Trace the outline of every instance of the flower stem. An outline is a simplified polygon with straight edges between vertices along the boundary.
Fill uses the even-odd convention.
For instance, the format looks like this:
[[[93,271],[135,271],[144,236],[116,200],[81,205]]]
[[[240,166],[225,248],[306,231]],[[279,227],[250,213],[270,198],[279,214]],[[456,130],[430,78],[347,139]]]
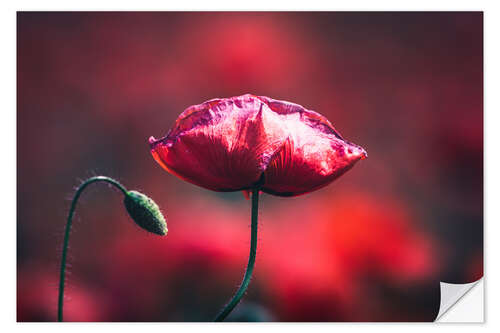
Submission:
[[[249,258],[246,270],[243,281],[238,290],[231,300],[224,308],[215,319],[214,321],[217,322],[223,321],[227,317],[240,301],[247,289],[250,282],[254,267],[256,257],[257,245],[258,214],[259,191],[260,189],[258,185],[252,189],[252,200],[251,223],[251,242]]]
[[[63,321],[63,307],[64,295],[65,281],[66,265],[69,239],[73,217],[77,202],[81,194],[86,187],[91,184],[97,182],[106,182],[113,185],[126,195],[127,191],[124,186],[115,180],[111,178],[103,176],[96,176],[88,179],[80,185],[76,191],[72,201],[67,221],[65,232],[63,245],[62,250],[62,256],[60,270],[59,292],[58,301],[58,321],[61,322]]]

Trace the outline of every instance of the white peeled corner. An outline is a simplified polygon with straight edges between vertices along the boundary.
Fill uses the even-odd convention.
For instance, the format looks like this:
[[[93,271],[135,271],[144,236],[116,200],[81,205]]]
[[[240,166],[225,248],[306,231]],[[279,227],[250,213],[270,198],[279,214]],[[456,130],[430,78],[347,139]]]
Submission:
[[[474,322],[479,323],[484,321],[484,283],[482,278],[477,281],[466,284],[453,284],[440,282],[440,287],[441,295],[439,312],[436,318],[435,322]]]

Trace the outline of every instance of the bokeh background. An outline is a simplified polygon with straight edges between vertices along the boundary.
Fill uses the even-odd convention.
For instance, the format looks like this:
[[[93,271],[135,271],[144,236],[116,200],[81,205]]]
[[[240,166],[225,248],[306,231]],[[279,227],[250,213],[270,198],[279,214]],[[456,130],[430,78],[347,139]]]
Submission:
[[[216,193],[196,187],[165,172],[152,160],[147,142],[148,136],[163,137],[185,107],[213,98],[251,93],[294,102],[324,114],[347,139],[365,147],[370,156],[328,187],[303,196],[286,199],[263,194],[261,202],[259,244],[256,268],[248,293],[230,320],[315,321],[432,321],[439,310],[439,282],[468,283],[483,275],[483,13],[363,13],[199,12],[83,13],[18,12],[17,20],[17,321],[55,321],[60,251],[66,216],[75,187],[86,177],[102,174],[116,178],[129,188],[141,190],[155,199],[168,218],[169,235],[163,238],[145,233],[133,224],[125,212],[120,193],[102,184],[90,186],[78,204],[71,241],[65,319],[72,321],[211,321],[238,287],[247,261],[250,235],[250,204],[241,193]]]

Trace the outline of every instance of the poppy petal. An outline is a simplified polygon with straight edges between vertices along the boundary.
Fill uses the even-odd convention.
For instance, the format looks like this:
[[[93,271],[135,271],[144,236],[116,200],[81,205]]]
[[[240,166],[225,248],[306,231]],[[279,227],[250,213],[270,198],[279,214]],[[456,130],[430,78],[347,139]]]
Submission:
[[[265,104],[250,95],[245,95],[237,98],[211,100],[200,105],[188,108],[179,118],[174,127],[166,137],[160,140],[150,139],[151,148],[153,156],[158,163],[168,171],[191,183],[216,191],[233,191],[251,188],[260,178],[265,168],[277,150],[282,146],[284,135],[283,130],[279,130],[279,119]]]
[[[358,160],[367,157],[364,149],[343,139],[326,118],[313,111],[309,111],[299,105],[283,101],[278,101],[263,97],[259,97],[265,100],[273,111],[280,115],[282,127],[286,129],[288,136],[283,145],[273,158],[265,170],[263,191],[271,194],[283,196],[294,196],[310,192],[327,185],[351,168]]]

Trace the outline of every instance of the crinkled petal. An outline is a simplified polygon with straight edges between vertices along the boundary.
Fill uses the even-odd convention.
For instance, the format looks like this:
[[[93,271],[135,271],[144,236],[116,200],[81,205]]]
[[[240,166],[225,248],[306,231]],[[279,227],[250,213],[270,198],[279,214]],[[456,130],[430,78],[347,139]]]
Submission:
[[[327,185],[347,171],[359,160],[366,157],[366,153],[364,149],[343,139],[326,118],[315,112],[307,110],[299,105],[283,101],[278,101],[265,97],[259,97],[269,105],[272,110],[280,116],[282,126],[287,132],[288,136],[283,145],[277,152],[265,170],[263,191],[272,194],[283,196],[293,196],[310,192]]]
[[[279,128],[279,117],[258,99],[250,95],[225,99],[216,99],[189,108],[181,114],[174,127],[165,138],[158,140],[150,139],[151,148],[153,156],[158,163],[168,171],[191,183],[216,191],[233,191],[251,188],[260,178],[270,160],[282,145],[285,135],[283,130]]]

